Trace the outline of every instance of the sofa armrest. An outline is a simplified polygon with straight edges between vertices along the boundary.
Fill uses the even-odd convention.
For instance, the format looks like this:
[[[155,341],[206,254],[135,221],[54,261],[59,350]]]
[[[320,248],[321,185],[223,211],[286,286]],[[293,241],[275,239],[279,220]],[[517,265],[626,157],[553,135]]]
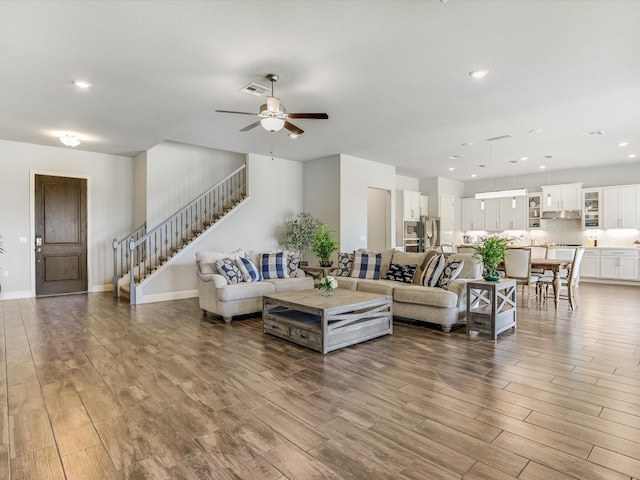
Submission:
[[[476,279],[461,278],[457,278],[450,282],[448,290],[456,294],[458,298],[458,309],[466,310],[467,296],[467,283]]]
[[[196,272],[199,279],[204,282],[213,282],[213,286],[216,288],[220,288],[226,286],[228,283],[225,277],[219,274],[203,274],[200,272]]]

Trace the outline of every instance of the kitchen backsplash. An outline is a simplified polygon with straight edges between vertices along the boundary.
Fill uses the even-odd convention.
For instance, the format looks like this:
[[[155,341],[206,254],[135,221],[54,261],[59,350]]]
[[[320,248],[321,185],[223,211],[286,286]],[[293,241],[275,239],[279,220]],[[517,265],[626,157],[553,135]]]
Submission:
[[[506,232],[521,236],[519,244],[528,245],[534,242],[539,246],[546,243],[553,244],[580,244],[585,246],[589,246],[589,240],[593,239],[597,239],[597,247],[604,247],[625,248],[634,247],[633,240],[640,240],[640,231],[636,229],[602,230],[582,230],[580,220],[566,220],[552,219],[545,220],[543,225],[544,229],[524,232]]]

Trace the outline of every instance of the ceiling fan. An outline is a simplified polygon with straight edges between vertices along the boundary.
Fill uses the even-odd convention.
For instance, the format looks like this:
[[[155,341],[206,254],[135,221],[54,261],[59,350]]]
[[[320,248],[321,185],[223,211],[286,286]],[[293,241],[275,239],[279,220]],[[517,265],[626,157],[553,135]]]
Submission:
[[[286,113],[284,106],[280,103],[280,99],[274,96],[274,83],[279,79],[279,75],[275,74],[269,74],[265,77],[271,82],[271,96],[267,96],[267,103],[262,105],[258,114],[245,112],[222,110],[215,110],[216,112],[249,115],[261,118],[259,120],[239,130],[244,133],[260,125],[270,132],[277,132],[283,128],[287,129],[292,137],[301,135],[304,131],[290,122],[289,119],[328,119],[328,113]]]

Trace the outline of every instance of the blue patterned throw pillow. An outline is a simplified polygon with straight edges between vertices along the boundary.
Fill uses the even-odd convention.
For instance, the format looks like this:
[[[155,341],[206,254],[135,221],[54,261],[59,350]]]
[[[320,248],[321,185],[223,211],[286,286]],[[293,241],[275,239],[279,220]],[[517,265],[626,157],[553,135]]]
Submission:
[[[261,272],[264,279],[289,278],[287,263],[287,256],[285,252],[278,252],[276,253],[263,253],[261,257]]]
[[[216,261],[216,265],[220,274],[224,276],[229,284],[235,284],[239,283],[243,281],[243,275],[241,271],[238,267],[233,259],[229,258],[226,258]]]
[[[380,279],[381,253],[376,253],[356,252],[354,255],[354,262],[353,269],[350,276],[355,278]]]
[[[432,287],[436,287],[443,271],[445,266],[445,257],[442,255],[436,255],[431,258],[428,262],[423,272],[421,283],[424,286]]]
[[[391,262],[387,274],[385,275],[385,279],[390,280],[411,284],[417,268],[417,264],[407,265],[398,264]]]
[[[254,282],[263,280],[261,273],[257,267],[250,259],[242,257],[238,257],[235,259],[235,263],[242,273],[245,282]]]
[[[454,280],[459,275],[463,268],[464,264],[464,260],[457,260],[447,259],[445,265],[438,282],[437,286],[444,289],[448,289],[450,282]]]
[[[344,253],[340,252],[338,255],[338,262],[336,276],[350,277],[352,270],[353,272],[354,258],[354,253]]]

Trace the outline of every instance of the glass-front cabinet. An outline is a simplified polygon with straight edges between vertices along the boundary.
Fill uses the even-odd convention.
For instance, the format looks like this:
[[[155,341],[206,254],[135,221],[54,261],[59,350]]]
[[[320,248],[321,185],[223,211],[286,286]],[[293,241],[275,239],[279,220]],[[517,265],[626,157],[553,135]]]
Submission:
[[[541,229],[541,200],[542,196],[541,193],[528,193],[528,199],[527,220],[529,229]]]
[[[582,229],[599,229],[603,227],[602,220],[602,189],[595,188],[593,189],[582,189]]]

